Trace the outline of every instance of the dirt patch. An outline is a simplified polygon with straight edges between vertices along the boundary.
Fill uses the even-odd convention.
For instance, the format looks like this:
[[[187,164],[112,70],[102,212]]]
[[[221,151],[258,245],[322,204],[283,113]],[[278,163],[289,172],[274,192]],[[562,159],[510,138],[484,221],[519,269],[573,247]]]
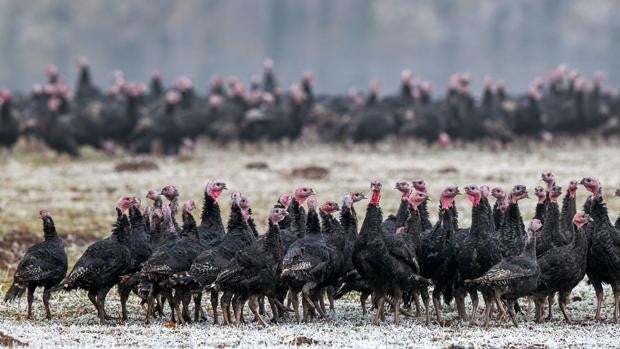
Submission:
[[[292,338],[294,339],[289,340],[287,344],[290,345],[300,346],[303,345],[316,345],[321,343],[321,342],[312,338],[304,336],[299,336],[297,337]]]
[[[0,239],[0,270],[3,269],[14,271],[19,261],[22,257],[27,248],[38,242],[42,241],[42,237],[37,235],[28,228],[26,227],[20,227],[11,230]]]
[[[268,164],[264,162],[250,162],[245,165],[246,169],[253,169],[260,170],[264,170],[269,168]]]
[[[321,180],[326,178],[329,174],[329,170],[326,168],[318,166],[306,166],[308,167],[297,168],[293,169],[291,174],[293,177],[297,177],[306,179],[315,180]]]
[[[125,161],[118,163],[113,167],[116,172],[129,172],[150,171],[159,170],[159,166],[155,162],[148,160],[131,160],[129,161]]]
[[[0,331],[0,346],[3,347],[25,346],[28,346],[28,343],[23,342],[16,339],[8,335],[7,335]]]

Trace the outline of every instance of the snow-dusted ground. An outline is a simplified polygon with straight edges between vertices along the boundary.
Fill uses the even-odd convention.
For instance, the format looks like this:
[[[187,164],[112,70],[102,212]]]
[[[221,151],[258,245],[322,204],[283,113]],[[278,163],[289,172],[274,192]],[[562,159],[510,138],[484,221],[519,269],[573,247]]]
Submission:
[[[600,323],[593,320],[595,300],[593,289],[584,282],[573,291],[573,296],[582,298],[568,306],[575,321],[575,325],[566,325],[558,309],[554,307],[554,320],[541,324],[534,323],[532,311],[519,317],[520,326],[516,329],[507,322],[500,324],[494,323],[488,331],[481,327],[471,327],[456,320],[456,314],[451,308],[445,318],[449,320],[449,326],[443,327],[433,324],[426,326],[421,318],[405,318],[401,325],[394,326],[388,313],[386,322],[379,326],[371,325],[373,311],[364,317],[353,297],[336,303],[336,312],[327,320],[321,320],[306,324],[294,324],[289,321],[261,329],[252,324],[233,327],[212,324],[208,322],[179,327],[172,326],[163,320],[157,320],[150,325],[144,325],[141,320],[143,315],[133,299],[129,322],[123,325],[113,324],[106,326],[99,326],[92,306],[84,293],[61,293],[52,298],[54,321],[44,320],[41,300],[35,301],[36,320],[24,320],[25,299],[14,305],[0,305],[0,332],[35,347],[157,347],[161,348],[182,347],[289,347],[310,338],[315,347],[379,348],[383,347],[444,348],[453,345],[480,348],[616,348],[620,346],[620,325],[610,322],[612,306],[610,289],[606,288],[606,300],[604,310],[607,320]],[[119,304],[113,290],[107,308],[110,314],[119,313]]]
[[[90,238],[68,248],[71,265],[85,248],[84,242],[107,235],[115,216],[113,204],[120,195],[131,194],[144,196],[147,190],[173,184],[180,190],[182,200],[193,199],[200,205],[203,187],[208,178],[224,179],[231,190],[241,190],[251,199],[260,230],[264,231],[268,209],[278,195],[302,183],[317,189],[320,200],[331,199],[339,201],[345,191],[367,190],[370,179],[379,178],[386,184],[381,204],[385,214],[395,211],[400,200],[397,192],[388,188],[399,179],[425,178],[429,182],[431,198],[435,199],[442,186],[449,184],[465,185],[475,183],[509,187],[517,183],[527,185],[530,190],[540,183],[540,172],[553,170],[560,184],[588,175],[598,176],[605,188],[605,199],[614,220],[620,210],[620,199],[614,198],[612,189],[620,186],[618,143],[597,144],[583,139],[576,142],[561,141],[550,149],[535,143],[516,144],[505,150],[496,151],[477,145],[447,149],[421,147],[417,143],[381,144],[375,147],[360,146],[351,152],[339,146],[288,144],[243,149],[235,148],[221,149],[205,143],[192,157],[146,158],[159,166],[159,170],[143,172],[115,172],[114,167],[122,158],[89,153],[82,159],[55,158],[37,154],[18,153],[0,160],[0,239],[13,230],[28,230],[40,236],[39,208],[47,208],[54,217],[59,232]],[[24,320],[25,298],[15,305],[0,304],[0,346],[10,336],[35,347],[226,347],[289,346],[302,336],[312,339],[317,347],[444,347],[454,344],[479,347],[590,347],[620,347],[620,325],[594,322],[595,298],[592,288],[584,283],[572,293],[582,299],[569,305],[577,324],[567,327],[556,307],[555,321],[535,325],[532,313],[520,317],[520,327],[515,329],[505,323],[486,330],[452,320],[449,327],[426,326],[421,319],[405,319],[399,327],[391,326],[391,319],[379,327],[371,326],[371,314],[363,318],[354,297],[336,303],[337,309],[331,320],[299,325],[288,322],[262,329],[249,324],[238,328],[203,323],[172,329],[162,320],[147,326],[142,324],[142,312],[133,299],[128,325],[98,326],[94,309],[84,293],[59,293],[52,298],[53,321],[44,321],[39,292],[35,304],[35,321]],[[322,166],[330,172],[318,180],[291,176],[292,169],[309,165]],[[459,223],[465,227],[470,223],[471,205],[464,199],[458,199]],[[533,217],[535,200],[523,200],[521,210],[527,222]],[[120,312],[116,292],[112,290],[107,309],[112,315]],[[10,274],[0,269],[1,295],[7,290]],[[605,316],[611,317],[611,292],[606,288]],[[579,207],[587,194],[581,188],[578,194]],[[455,312],[450,309],[446,319],[455,319]],[[433,220],[436,215],[436,205],[431,205]],[[229,205],[222,204],[225,216]],[[263,167],[248,166],[263,162]]]

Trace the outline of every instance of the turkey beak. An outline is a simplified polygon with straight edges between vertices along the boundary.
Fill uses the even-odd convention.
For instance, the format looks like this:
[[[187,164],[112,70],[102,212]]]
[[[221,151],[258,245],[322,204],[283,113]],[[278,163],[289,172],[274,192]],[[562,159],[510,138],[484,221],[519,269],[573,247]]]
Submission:
[[[580,184],[585,186],[586,185],[585,182],[586,184],[586,179],[585,178],[581,178],[583,179],[580,181]]]
[[[314,189],[310,189],[310,195],[317,195],[317,193]]]
[[[288,211],[283,211],[283,216],[285,217],[289,215]]]
[[[360,199],[362,200],[367,199],[367,198],[362,192],[360,195]]]
[[[592,222],[595,220],[590,216],[588,214],[588,218],[587,220],[588,222]]]

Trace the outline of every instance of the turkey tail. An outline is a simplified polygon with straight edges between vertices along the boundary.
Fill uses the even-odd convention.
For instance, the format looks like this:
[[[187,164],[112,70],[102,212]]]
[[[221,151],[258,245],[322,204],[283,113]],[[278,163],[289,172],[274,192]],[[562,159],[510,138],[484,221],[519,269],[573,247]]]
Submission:
[[[22,285],[15,283],[14,283],[7,292],[4,299],[4,302],[12,302],[17,299],[21,298],[26,290],[26,287]]]

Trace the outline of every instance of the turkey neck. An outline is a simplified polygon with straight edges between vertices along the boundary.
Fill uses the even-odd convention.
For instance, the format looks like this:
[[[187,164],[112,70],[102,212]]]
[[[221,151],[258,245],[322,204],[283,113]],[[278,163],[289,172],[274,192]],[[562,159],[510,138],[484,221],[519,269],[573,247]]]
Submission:
[[[219,231],[224,231],[224,227],[222,219],[219,205],[215,199],[207,192],[205,191],[204,195],[202,212],[201,215],[201,225],[213,226],[217,227]]]
[[[300,205],[299,201],[294,197],[291,204],[289,207],[289,214],[292,216],[291,221],[290,230],[297,233],[298,238],[301,238],[305,236],[306,232],[307,219],[305,209]]]
[[[523,254],[524,255],[536,261],[536,234],[538,233],[532,232],[531,231],[532,236],[527,241],[524,249]]]
[[[594,231],[599,231],[603,227],[612,227],[609,217],[607,208],[601,196],[592,199],[591,208],[591,215],[594,221],[595,228]]]
[[[576,228],[573,224],[572,229],[571,229],[574,237],[573,244],[573,253],[577,256],[579,260],[584,260],[587,254],[588,248],[588,243],[587,238],[585,235],[584,229],[580,228]]]
[[[423,230],[420,214],[420,212],[411,206],[409,212],[409,216],[406,223],[406,233],[411,234],[416,242],[416,246],[420,246],[419,241],[420,243],[420,236]]]
[[[402,197],[396,216],[396,226],[397,228],[405,226],[405,224],[408,218],[409,213],[409,209],[411,205],[407,200],[408,199],[404,196]]]
[[[49,240],[57,238],[58,236],[55,226],[55,225],[51,217],[46,217],[43,221],[43,226],[44,236],[45,240]]]
[[[280,228],[278,224],[274,224],[270,219],[269,222],[269,228],[265,238],[265,245],[267,249],[271,252],[274,258],[278,264],[281,264],[283,256],[282,255],[282,249],[283,249],[282,245],[281,232]]]
[[[428,199],[426,199],[418,208],[422,225],[423,230],[431,229],[432,228],[432,224],[430,221],[430,216],[428,210]]]
[[[129,220],[132,228],[136,229],[139,227],[144,225],[144,218],[142,214],[139,209],[138,209],[134,206],[132,206],[129,211],[129,216],[130,216]]]
[[[340,213],[340,223],[344,229],[347,240],[352,241],[356,238],[357,234],[357,218],[354,211],[352,206],[348,207],[347,205],[343,205],[343,207]]]
[[[574,233],[568,238],[573,239],[575,236],[575,232],[573,229],[572,219],[576,212],[576,202],[575,197],[571,195],[569,189],[563,199],[562,208],[560,218],[560,232],[564,233],[564,232],[568,233],[570,232]]]
[[[370,203],[367,206],[366,216],[365,217],[358,237],[367,239],[370,237],[374,237],[379,235],[381,222],[383,221],[381,208]]]
[[[471,235],[477,238],[486,236],[491,230],[491,222],[489,213],[482,201],[472,208],[472,221],[470,231],[470,235]]]
[[[514,203],[510,202],[505,218],[507,225],[508,229],[517,232],[521,236],[526,235],[518,203]]]
[[[550,201],[547,208],[544,221],[545,223],[542,230],[542,234],[546,236],[556,235],[560,233],[560,215],[558,206],[557,202]]]
[[[111,234],[114,239],[119,242],[123,243],[127,242],[128,238],[129,229],[129,221],[126,215],[123,214],[118,217]]]
[[[183,224],[182,231],[182,235],[190,238],[190,239],[198,241],[199,239],[198,233],[195,220],[192,214],[184,210],[182,214]]]
[[[317,210],[309,210],[308,214],[307,215],[307,223],[306,234],[310,236],[321,236],[321,228],[318,215],[316,211]]]

